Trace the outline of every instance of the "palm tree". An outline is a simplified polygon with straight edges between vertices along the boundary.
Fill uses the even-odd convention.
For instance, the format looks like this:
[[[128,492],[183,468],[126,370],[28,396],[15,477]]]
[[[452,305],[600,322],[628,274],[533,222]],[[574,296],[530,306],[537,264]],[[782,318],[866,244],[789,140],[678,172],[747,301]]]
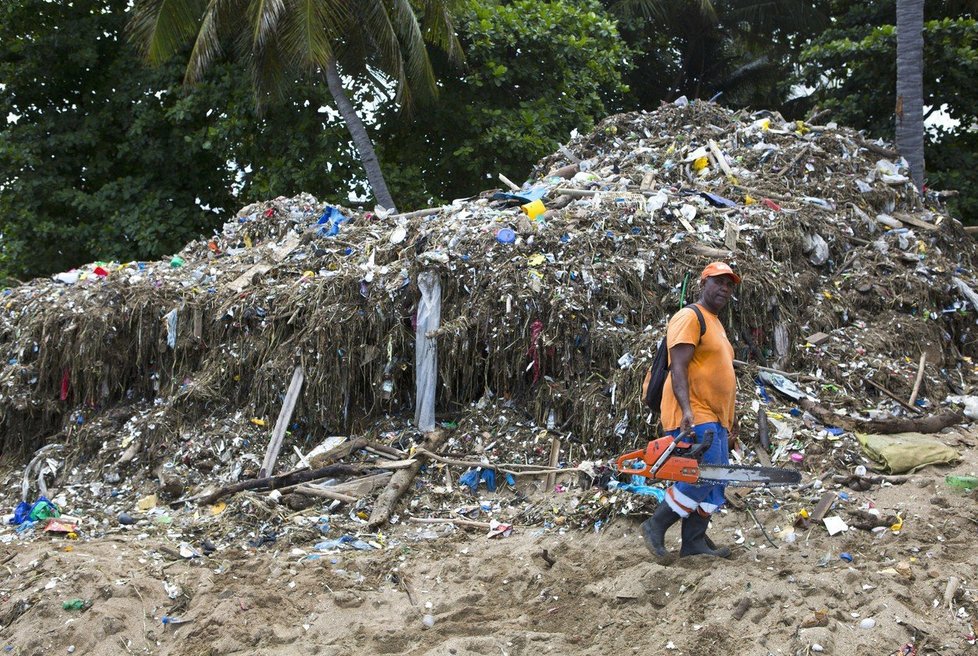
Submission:
[[[129,31],[149,62],[157,65],[193,43],[184,79],[191,84],[201,79],[208,67],[227,51],[249,66],[258,105],[281,92],[295,78],[309,74],[323,79],[349,131],[378,204],[393,211],[395,206],[365,127],[344,89],[340,71],[370,83],[385,93],[390,80],[396,85],[395,102],[408,109],[417,101],[433,98],[437,89],[426,45],[431,44],[441,48],[455,61],[461,59],[461,50],[454,30],[453,13],[456,0],[136,0]]]
[[[923,32],[924,0],[897,0],[897,65],[895,127],[898,151],[908,162],[913,183],[922,192],[925,175],[923,108]]]

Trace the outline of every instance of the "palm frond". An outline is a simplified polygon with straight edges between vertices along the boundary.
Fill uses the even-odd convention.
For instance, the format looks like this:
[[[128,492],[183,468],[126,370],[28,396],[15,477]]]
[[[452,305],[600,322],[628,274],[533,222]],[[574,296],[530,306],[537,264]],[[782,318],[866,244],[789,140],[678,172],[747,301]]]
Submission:
[[[609,5],[609,10],[612,14],[625,18],[653,18],[665,21],[668,11],[666,4],[663,0],[616,0]]]
[[[459,13],[461,3],[457,0],[425,0],[422,4],[422,30],[425,41],[438,47],[444,51],[452,62],[460,63],[464,61],[464,54],[456,32],[455,16]]]
[[[797,30],[815,32],[828,26],[828,18],[811,3],[803,0],[741,0],[731,4],[729,16],[736,22],[749,25],[752,32],[768,34],[775,29],[793,31]]]
[[[347,9],[342,0],[294,0],[283,22],[281,33],[283,47],[297,66],[303,69],[323,68],[329,60],[335,57],[335,44],[343,32],[356,28]]]
[[[248,17],[251,24],[251,39],[254,48],[261,49],[278,30],[281,17],[286,8],[283,0],[252,0],[248,6]]]
[[[237,10],[241,0],[210,0],[206,9],[192,49],[187,64],[184,83],[189,84],[195,84],[202,78],[205,71],[215,59],[223,54],[222,35],[227,33],[233,26],[236,16],[240,15]]]
[[[208,0],[137,0],[129,27],[132,40],[151,64],[160,64],[189,43],[198,30]]]
[[[290,67],[290,59],[283,50],[281,43],[277,34],[273,32],[268,35],[261,48],[250,48],[247,58],[251,73],[257,111],[262,113],[270,97],[278,102],[284,98],[289,79],[286,74]],[[251,34],[241,40],[241,46],[245,46],[245,41],[251,45]]]
[[[358,4],[362,26],[362,33],[370,37],[372,46],[370,50],[376,67],[394,80],[397,86],[396,100],[404,106],[409,105],[414,101],[411,86],[411,77],[406,68],[398,37],[387,8],[382,0],[359,0]]]
[[[409,0],[391,0],[392,21],[400,43],[402,55],[405,61],[408,80],[412,88],[415,88],[430,98],[436,94],[436,80],[428,54],[424,38],[414,10]]]

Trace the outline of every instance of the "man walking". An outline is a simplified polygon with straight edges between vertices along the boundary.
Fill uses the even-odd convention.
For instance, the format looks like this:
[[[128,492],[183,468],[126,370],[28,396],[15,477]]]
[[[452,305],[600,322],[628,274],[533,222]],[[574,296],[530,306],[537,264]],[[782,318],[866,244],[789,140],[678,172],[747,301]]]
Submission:
[[[717,316],[729,301],[741,278],[727,263],[715,262],[706,266],[700,275],[701,293],[696,304],[682,309],[671,318],[667,328],[667,342],[670,370],[663,389],[661,405],[661,420],[667,435],[687,434],[684,441],[700,443],[712,432],[712,444],[703,456],[702,462],[712,464],[728,464],[728,435],[733,428],[736,381],[733,365],[733,349]],[[731,551],[726,548],[714,549],[706,537],[711,515],[724,503],[723,485],[699,486],[678,482],[666,491],[665,503],[660,503],[652,517],[641,525],[644,542],[657,561],[664,563],[671,559],[665,544],[665,534],[670,526],[682,519],[682,539],[680,556],[701,555],[727,558]]]

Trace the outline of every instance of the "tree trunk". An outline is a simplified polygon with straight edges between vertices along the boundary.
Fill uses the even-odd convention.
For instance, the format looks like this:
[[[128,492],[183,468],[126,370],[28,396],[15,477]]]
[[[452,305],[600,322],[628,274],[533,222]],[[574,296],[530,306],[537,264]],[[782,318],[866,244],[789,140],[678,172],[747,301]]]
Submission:
[[[342,81],[337,68],[335,59],[331,59],[325,69],[327,85],[338,110],[343,118],[358,153],[369,183],[378,204],[396,213],[395,204],[386,184],[378,159],[365,127],[343,88]]]
[[[923,18],[924,0],[897,0],[897,37],[896,138],[898,150],[909,163],[912,180],[917,189],[922,191],[925,175],[923,110]]]

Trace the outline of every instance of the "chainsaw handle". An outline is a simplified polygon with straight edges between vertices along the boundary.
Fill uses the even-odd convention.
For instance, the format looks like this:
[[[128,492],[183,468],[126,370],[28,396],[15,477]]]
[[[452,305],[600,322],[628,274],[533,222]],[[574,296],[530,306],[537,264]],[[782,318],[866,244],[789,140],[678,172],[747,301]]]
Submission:
[[[685,457],[692,458],[699,461],[702,456],[711,446],[715,436],[715,431],[711,430],[705,433],[703,442],[695,444],[685,453]]]
[[[636,460],[644,463],[645,449],[632,451],[619,456],[616,461],[616,467],[619,472],[624,474],[650,477],[650,464],[646,462],[644,467],[640,469],[629,468],[625,467],[625,462],[632,460]]]

